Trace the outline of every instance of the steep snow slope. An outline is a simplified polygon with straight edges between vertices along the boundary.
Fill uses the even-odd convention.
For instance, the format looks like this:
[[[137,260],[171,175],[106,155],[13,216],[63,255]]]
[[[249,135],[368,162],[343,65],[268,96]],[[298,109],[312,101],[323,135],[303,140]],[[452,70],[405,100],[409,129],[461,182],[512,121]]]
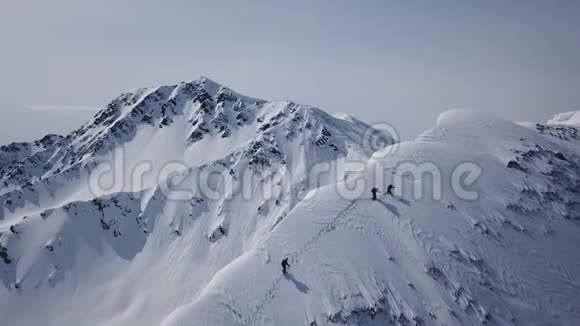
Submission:
[[[454,168],[462,162],[476,162],[483,171],[482,178],[472,186],[479,194],[479,199],[469,201],[459,198],[448,183],[443,182],[441,200],[414,198],[418,178],[403,177],[403,186],[395,196],[386,195],[376,202],[365,196],[339,196],[355,185],[343,183],[321,189],[298,205],[286,219],[251,250],[218,273],[200,296],[168,317],[163,325],[480,325],[577,325],[580,321],[580,271],[578,213],[580,169],[578,152],[568,150],[565,144],[579,141],[572,133],[569,140],[543,135],[547,127],[540,126],[536,132],[490,116],[463,111],[452,111],[443,114],[435,127],[413,142],[403,143],[394,155],[376,154],[367,171],[359,177],[369,186],[377,184],[376,171],[383,171],[387,182],[397,178],[402,163],[435,164],[447,182]],[[279,274],[279,263],[283,257],[290,257],[292,266],[287,278]]]
[[[80,129],[41,148],[14,150],[6,173],[1,176],[4,186],[0,191],[0,250],[3,261],[0,265],[0,305],[3,311],[19,312],[3,317],[6,322],[16,325],[47,324],[76,324],[81,318],[88,324],[124,325],[130,322],[156,325],[175,308],[192,300],[219,270],[241,255],[260,238],[276,227],[310,189],[334,183],[347,175],[334,162],[346,159],[368,159],[374,150],[361,144],[370,127],[359,121],[337,119],[318,109],[287,101],[271,102],[245,97],[206,78],[179,85],[135,90],[121,95]],[[54,314],[64,303],[72,300],[83,308],[71,313]],[[319,165],[331,170],[312,179],[310,172]],[[392,142],[388,135],[372,132],[373,136]],[[34,159],[32,151],[51,153]],[[115,172],[107,171],[110,163]],[[120,291],[124,294],[109,296]],[[47,302],[48,296],[56,299]]]
[[[435,126],[414,141],[390,146],[375,153],[366,138],[377,135],[390,145],[393,140],[354,118],[342,115],[333,117],[318,109],[289,102],[270,102],[246,97],[205,78],[173,86],[139,89],[123,94],[76,132],[43,145],[10,145],[19,149],[0,151],[3,162],[11,162],[0,176],[5,185],[0,190],[0,319],[3,325],[317,325],[577,325],[580,321],[579,186],[580,136],[574,127],[536,125],[528,128],[487,115],[462,110],[443,113]],[[396,183],[395,196],[383,195],[378,202],[370,200],[370,187]],[[279,269],[282,257],[290,257],[290,273],[284,277]],[[103,175],[116,183],[95,188],[95,176]],[[456,178],[458,172],[482,172],[477,179],[464,174]],[[342,160],[358,166],[351,171],[343,167]],[[117,174],[104,173],[111,161]]]

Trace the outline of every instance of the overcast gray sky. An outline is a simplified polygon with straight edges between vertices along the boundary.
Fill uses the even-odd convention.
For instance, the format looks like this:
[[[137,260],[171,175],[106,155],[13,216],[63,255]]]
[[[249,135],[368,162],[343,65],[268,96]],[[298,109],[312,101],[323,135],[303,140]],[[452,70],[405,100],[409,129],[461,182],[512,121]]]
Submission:
[[[34,139],[50,132],[63,133],[79,126],[91,116],[91,112],[76,107],[102,107],[126,89],[175,83],[204,75],[247,95],[269,99],[288,99],[317,106],[327,111],[348,113],[368,122],[385,121],[392,123],[406,139],[411,138],[433,125],[439,113],[447,109],[468,108],[490,111],[512,120],[545,121],[557,112],[580,109],[580,1],[507,1],[250,1],[211,1],[174,0],[156,1],[0,0],[0,143]]]

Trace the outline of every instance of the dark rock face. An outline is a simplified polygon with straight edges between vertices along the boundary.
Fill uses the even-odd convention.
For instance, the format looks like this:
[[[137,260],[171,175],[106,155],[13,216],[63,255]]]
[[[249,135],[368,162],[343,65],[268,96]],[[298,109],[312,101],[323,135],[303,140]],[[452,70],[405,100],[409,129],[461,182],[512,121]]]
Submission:
[[[530,210],[529,207],[538,207],[537,203],[548,210],[558,211],[562,212],[562,217],[569,219],[580,219],[580,160],[566,158],[562,153],[548,149],[536,144],[528,144],[526,150],[515,150],[516,158],[509,161],[507,167],[515,169],[526,174],[529,181],[521,190],[521,195],[519,199],[506,205],[509,209],[524,214],[537,214],[540,209]],[[555,127],[536,125],[541,134],[547,134],[565,140],[572,140],[577,139],[577,129],[565,127]],[[546,184],[559,185],[558,189],[547,189],[539,188],[538,184]],[[534,179],[542,180],[544,182],[533,182]]]
[[[8,249],[0,244],[0,259],[2,259],[5,264],[8,265],[12,263],[12,261],[8,254]]]
[[[4,187],[11,185],[16,187],[26,185],[31,179],[42,176],[49,168],[48,162],[50,158],[63,143],[66,137],[55,135],[47,135],[41,139],[30,143],[14,143],[0,147],[0,190]]]
[[[536,124],[536,128],[539,133],[548,136],[553,137],[564,140],[580,140],[580,129],[574,127],[562,126],[556,126],[548,125]]]
[[[220,135],[221,138],[228,138],[235,130],[248,124],[255,114],[256,106],[250,103],[247,103],[245,99],[236,95],[232,90],[224,87],[220,87],[216,94],[212,95],[202,88],[198,90],[193,98],[193,104],[199,108],[194,114],[191,123],[194,127],[189,137],[189,142],[194,143],[200,141],[206,135]]]

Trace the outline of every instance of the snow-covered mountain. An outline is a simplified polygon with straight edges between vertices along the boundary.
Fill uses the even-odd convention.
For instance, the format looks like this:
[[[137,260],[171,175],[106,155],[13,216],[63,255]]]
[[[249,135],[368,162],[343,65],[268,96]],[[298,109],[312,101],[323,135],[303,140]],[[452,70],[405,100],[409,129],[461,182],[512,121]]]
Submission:
[[[12,144],[0,148],[0,317],[3,325],[333,325],[578,325],[580,318],[580,137],[577,127],[558,124],[521,125],[476,112],[452,111],[443,113],[434,127],[413,141],[396,144],[392,136],[346,115],[332,116],[319,109],[286,101],[271,102],[243,96],[206,78],[176,85],[134,90],[120,95],[85,125],[65,137],[52,135],[33,143]],[[396,185],[394,196],[381,193],[378,201],[370,200],[370,187],[386,188],[391,183]],[[280,261],[288,256],[291,272],[282,276]]]

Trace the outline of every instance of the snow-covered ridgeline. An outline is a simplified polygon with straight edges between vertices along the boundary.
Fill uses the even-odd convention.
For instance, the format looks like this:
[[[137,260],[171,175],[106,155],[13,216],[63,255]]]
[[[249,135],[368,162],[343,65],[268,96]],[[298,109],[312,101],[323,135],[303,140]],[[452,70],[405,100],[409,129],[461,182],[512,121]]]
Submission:
[[[9,325],[63,324],[120,325],[458,325],[487,324],[496,325],[543,324],[574,325],[580,322],[580,258],[577,252],[580,211],[580,136],[576,127],[548,124],[523,126],[481,113],[452,110],[441,115],[435,127],[414,140],[376,152],[364,142],[370,126],[348,116],[331,116],[318,109],[287,101],[271,102],[246,97],[205,78],[177,85],[135,90],[122,94],[84,126],[66,137],[53,136],[47,141],[0,148],[2,162],[0,198],[0,316]],[[122,172],[120,186],[102,189],[96,197],[90,178],[109,161],[123,163],[121,172],[132,171],[146,163],[152,170],[137,184]],[[451,179],[458,166],[467,162],[481,169],[481,176],[467,188],[479,194],[475,201],[459,197]],[[158,172],[175,160],[183,165],[179,178],[189,197],[173,200]],[[316,166],[341,159],[363,161],[367,168],[351,175],[337,168],[313,183],[309,174]],[[209,184],[220,196],[214,199],[196,185],[201,171],[210,169],[220,176]],[[280,192],[264,198],[263,184],[279,173],[285,178]],[[377,202],[370,200],[370,187],[396,183],[395,196],[382,195]],[[425,180],[422,170],[401,171],[401,165],[436,168]],[[362,181],[365,186],[361,197],[343,196]],[[415,195],[419,185],[428,193],[437,187],[441,198]],[[280,275],[280,260],[290,258],[290,274]],[[251,196],[241,196],[240,186],[251,188]],[[75,302],[75,310],[62,310],[70,302]],[[251,170],[257,178],[243,178]],[[386,179],[377,180],[376,170]]]

